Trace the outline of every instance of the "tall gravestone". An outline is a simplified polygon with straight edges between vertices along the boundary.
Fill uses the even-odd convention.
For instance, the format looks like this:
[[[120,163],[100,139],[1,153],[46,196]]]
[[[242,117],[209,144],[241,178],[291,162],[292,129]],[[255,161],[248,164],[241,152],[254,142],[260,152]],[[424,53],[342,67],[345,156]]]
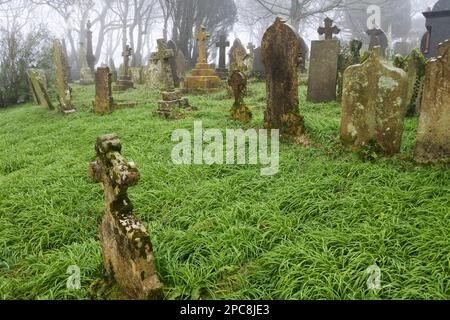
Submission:
[[[117,85],[114,89],[118,91],[126,91],[134,87],[134,84],[130,75],[130,58],[132,54],[132,49],[128,44],[124,49],[122,54],[123,60],[123,69],[122,69],[118,80]]]
[[[226,67],[226,48],[230,46],[230,42],[227,40],[227,36],[225,34],[221,34],[219,40],[216,44],[216,47],[219,48],[219,60],[218,67],[216,70],[216,74],[222,79],[226,79],[228,76],[228,70]]]
[[[450,162],[450,39],[438,45],[438,57],[429,61],[426,68],[425,81],[417,139],[415,158],[417,162],[422,163],[441,161]]]
[[[218,88],[221,82],[219,77],[215,75],[214,71],[207,62],[206,47],[206,43],[210,36],[208,32],[206,32],[206,27],[202,25],[196,36],[199,45],[198,60],[196,66],[192,71],[192,76],[188,77],[186,81],[186,90],[188,91],[199,90],[206,91]]]
[[[255,51],[256,47],[250,42],[247,47],[248,51],[249,52],[245,61],[247,72],[248,74],[252,75],[253,73],[253,66],[255,55]]]
[[[94,83],[94,76],[92,71],[90,67],[89,66],[87,59],[87,55],[85,46],[83,42],[80,42],[79,47],[80,45],[79,51],[80,67],[81,65],[80,72],[80,84],[85,85],[90,85]]]
[[[230,50],[229,55],[230,64],[229,67],[229,72],[231,73],[235,70],[237,70],[242,72],[246,71],[246,65],[245,60],[247,57],[247,52],[246,50],[239,39],[235,39],[233,45]]]
[[[172,40],[171,40],[167,42],[167,46],[169,50],[170,48],[174,53],[175,54],[171,57],[170,57],[169,61],[171,69],[172,76],[175,88],[179,88],[180,86],[180,80],[178,76],[176,59],[177,57],[178,49],[176,43]]]
[[[113,108],[112,84],[112,74],[108,67],[102,67],[97,69],[95,76],[95,94],[96,92],[95,100],[93,103],[93,111],[95,114],[102,115],[112,112]]]
[[[350,66],[344,73],[344,86],[342,104],[341,139],[344,145],[352,150],[357,151],[367,148],[373,148],[373,151],[387,155],[391,155],[400,152],[406,110],[408,81],[406,73],[401,69],[395,68],[383,62],[381,58],[381,47],[375,47],[370,54],[369,58],[362,64]]]
[[[300,60],[302,53],[300,39],[296,31],[282,19],[278,17],[273,25],[268,28],[264,35],[262,42],[262,56],[265,67],[266,73],[267,109],[265,113],[265,127],[269,129],[279,129],[281,134],[287,136],[298,136],[304,133],[304,119],[299,114],[298,79],[298,71]]]
[[[136,185],[141,177],[136,165],[132,162],[127,162],[121,154],[122,148],[121,142],[115,134],[97,137],[96,148],[96,161],[89,165],[89,175],[94,182],[102,184],[103,188],[106,207],[99,229],[104,268],[109,281],[117,284],[123,294],[132,299],[162,299],[162,285],[158,277],[153,249],[149,234],[144,226],[133,213],[133,206],[128,194],[128,188]]]
[[[91,73],[95,71],[96,58],[93,52],[92,33],[91,29],[92,25],[90,20],[89,22],[88,20],[86,28],[87,48],[87,55],[86,55],[89,68],[91,69]]]
[[[178,50],[176,58],[176,62],[177,76],[180,82],[180,87],[184,87],[184,82],[186,78],[187,62],[185,57],[182,51],[180,50]]]
[[[70,83],[72,82],[71,71],[71,67],[68,54],[67,51],[66,41],[63,38],[62,45],[63,53],[65,58],[66,64],[66,73],[68,76],[68,82]]]
[[[68,82],[69,76],[67,72],[67,63],[62,44],[59,40],[55,40],[53,47],[53,54],[55,66],[56,74],[56,84],[58,100],[59,104],[59,108],[62,113],[66,115],[75,112],[75,109],[71,101],[71,96],[72,90],[70,87]]]
[[[437,57],[438,53],[437,49],[439,44],[450,38],[450,0],[439,0],[434,6],[432,10],[423,13],[426,19],[426,32],[422,39],[421,45],[422,51],[426,58]]]
[[[307,96],[307,100],[313,102],[328,102],[336,100],[336,89],[338,65],[338,60],[340,49],[340,42],[333,39],[333,34],[338,34],[341,30],[331,24],[334,22],[328,18],[325,21],[325,27],[321,27],[317,30],[320,35],[325,34],[325,40],[317,41],[312,41],[308,87]]]
[[[386,49],[388,49],[388,39],[384,31],[380,29],[376,28],[368,30],[366,32],[369,37],[369,51],[371,51],[376,47],[381,47],[381,56],[384,57],[386,56]]]
[[[254,54],[253,68],[253,72],[252,72],[255,77],[259,79],[264,79],[265,77],[265,69],[262,58],[262,51],[261,47],[259,47],[255,49]]]

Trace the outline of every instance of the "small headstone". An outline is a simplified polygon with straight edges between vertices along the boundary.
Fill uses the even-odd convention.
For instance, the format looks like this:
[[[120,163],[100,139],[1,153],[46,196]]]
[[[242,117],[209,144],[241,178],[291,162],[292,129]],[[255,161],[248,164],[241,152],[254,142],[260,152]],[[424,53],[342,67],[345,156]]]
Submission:
[[[143,77],[142,73],[143,71],[141,67],[130,67],[129,70],[131,81],[135,84],[143,84]]]
[[[307,97],[308,101],[319,103],[320,102],[328,102],[336,100],[336,88],[338,65],[338,58],[340,51],[340,41],[331,39],[333,34],[337,34],[341,31],[336,26],[332,27],[333,20],[327,18],[325,21],[325,27],[320,27],[318,30],[319,34],[325,34],[325,40],[316,41],[312,41],[309,75]]]
[[[439,45],[438,52],[438,57],[429,61],[426,67],[425,82],[420,117],[415,154],[416,162],[423,163],[442,161],[450,163],[450,39]]]
[[[54,107],[49,97],[47,90],[46,78],[44,70],[34,69],[28,69],[27,72],[28,80],[30,85],[30,89],[32,93],[33,99],[38,105],[43,106],[50,110],[54,110]]]
[[[302,54],[300,39],[294,29],[287,24],[281,18],[277,18],[274,24],[268,28],[264,35],[262,42],[262,55],[266,73],[267,109],[265,113],[265,127],[268,129],[279,129],[282,135],[295,136],[299,136],[304,133],[304,119],[299,114],[298,77],[299,60]]]
[[[99,235],[102,249],[103,263],[109,281],[116,283],[126,297],[133,299],[160,299],[162,295],[162,285],[158,277],[153,249],[149,234],[144,226],[133,213],[133,206],[127,192],[128,188],[136,185],[141,177],[136,165],[132,162],[126,162],[121,154],[122,144],[116,135],[112,134],[99,137],[96,144],[96,151],[97,159],[89,166],[89,174],[93,181],[102,184],[106,205],[106,209],[99,230]]]
[[[242,71],[240,72],[244,72],[246,71],[246,67],[245,60],[247,58],[247,54],[246,50],[239,39],[235,39],[233,45],[230,50],[229,54],[230,58],[230,63],[229,70],[230,74],[235,70]]]
[[[390,66],[382,61],[380,47],[375,47],[366,61],[362,64],[350,66],[344,73],[344,86],[342,104],[341,139],[345,146],[357,151],[367,148],[372,148],[374,152],[390,155],[400,152],[404,123],[406,112],[408,79],[406,74],[403,70]]]
[[[374,28],[375,29],[367,30],[366,32],[369,37],[369,51],[373,51],[371,50],[376,47],[381,47],[381,53],[382,57],[385,57],[386,53],[386,49],[388,48],[388,39],[384,31],[380,29]]]
[[[134,87],[134,84],[131,78],[130,73],[130,58],[132,55],[133,51],[131,47],[127,45],[124,50],[122,54],[123,60],[123,69],[119,72],[121,72],[118,80],[117,85],[114,89],[118,91],[126,91]]]
[[[253,70],[252,75],[259,79],[264,79],[265,77],[265,68],[262,59],[262,51],[261,47],[257,47],[254,52]]]
[[[153,55],[152,55],[147,66],[144,71],[144,77],[145,87],[150,90],[159,90],[160,88],[160,80],[161,66],[159,62],[155,60],[152,59]]]
[[[175,54],[173,56],[169,58],[170,68],[171,66],[172,77],[174,84],[175,88],[179,88],[180,86],[180,80],[178,76],[177,66],[176,57],[177,59],[178,49],[176,43],[172,40],[171,40],[167,42],[167,48],[172,50]]]
[[[177,72],[177,76],[180,82],[180,87],[183,86],[184,88],[184,82],[186,78],[187,62],[185,57],[182,51],[180,50],[179,49],[177,55],[176,59],[176,63],[177,67],[176,66]]]
[[[230,46],[230,42],[227,40],[227,36],[225,34],[221,34],[223,35],[220,35],[219,42],[216,43],[216,47],[219,48],[219,62],[218,67],[216,70],[216,74],[222,79],[226,79],[228,76],[228,70],[226,67],[226,48]]]
[[[68,80],[69,76],[67,73],[67,63],[66,59],[61,42],[59,40],[55,40],[54,43],[53,52],[56,74],[56,82],[57,92],[59,104],[59,108],[62,113],[66,115],[75,112],[75,109],[71,101],[71,96],[72,90],[69,85]]]
[[[235,69],[231,75],[228,80],[228,84],[232,90],[235,98],[234,104],[230,112],[231,114],[230,118],[236,121],[240,121],[245,123],[250,122],[252,118],[252,114],[248,107],[244,104],[244,97],[247,93],[247,78],[244,73],[243,73]]]
[[[95,91],[96,93],[95,100],[93,103],[93,111],[95,114],[102,115],[112,112],[113,108],[112,84],[112,74],[107,66],[106,68],[98,68],[95,77]]]

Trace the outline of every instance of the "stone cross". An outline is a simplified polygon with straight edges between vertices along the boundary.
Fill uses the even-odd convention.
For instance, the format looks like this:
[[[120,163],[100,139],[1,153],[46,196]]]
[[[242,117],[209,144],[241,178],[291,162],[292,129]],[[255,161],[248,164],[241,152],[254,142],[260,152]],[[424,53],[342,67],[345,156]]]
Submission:
[[[228,41],[227,40],[227,36],[224,34],[220,36],[219,40],[220,41],[216,43],[216,47],[220,48],[219,49],[219,64],[218,69],[225,69],[226,67],[226,48],[230,46],[230,42]]]
[[[133,53],[133,49],[128,45],[127,44],[122,54],[124,63],[123,73],[124,72],[123,76],[129,76],[129,65],[130,57],[131,57]]]
[[[154,53],[152,57],[153,61],[159,61],[162,67],[161,72],[161,81],[163,86],[163,90],[171,92],[174,91],[174,83],[172,75],[172,71],[170,61],[171,58],[175,56],[173,49],[168,49],[166,41],[163,39],[158,39],[157,42],[158,48],[158,52]]]
[[[206,27],[203,25],[200,26],[200,31],[198,32],[196,36],[196,40],[199,42],[199,46],[198,63],[203,63],[201,64],[207,63],[206,58],[206,41],[209,39],[210,35],[207,31],[206,33]]]
[[[341,30],[336,26],[333,26],[333,20],[327,17],[324,21],[325,27],[319,27],[318,30],[319,35],[321,35],[325,34],[325,40],[330,40],[333,38],[333,34],[339,34]]]
[[[136,185],[141,177],[136,165],[132,162],[126,162],[121,154],[122,146],[121,142],[114,133],[97,138],[96,149],[97,159],[89,166],[89,174],[93,181],[102,184],[106,205],[106,209],[99,230],[104,266],[110,281],[114,279],[125,295],[133,299],[139,299],[160,298],[162,285],[158,278],[152,244],[148,233],[144,226],[133,214],[133,206],[127,192],[128,188]]]

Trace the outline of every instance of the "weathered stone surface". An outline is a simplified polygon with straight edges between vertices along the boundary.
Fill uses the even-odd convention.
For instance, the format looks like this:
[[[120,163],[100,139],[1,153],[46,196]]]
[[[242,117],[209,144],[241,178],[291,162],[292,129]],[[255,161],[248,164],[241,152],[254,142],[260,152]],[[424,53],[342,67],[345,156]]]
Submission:
[[[161,67],[160,63],[151,59],[150,60],[148,66],[145,68],[144,73],[144,77],[145,87],[150,90],[159,90],[160,88],[160,79]]]
[[[366,61],[362,64],[350,66],[344,73],[344,86],[342,104],[341,139],[344,145],[356,151],[366,148],[374,148],[374,151],[387,155],[391,155],[400,152],[407,101],[407,75],[403,70],[392,67],[381,60],[380,47],[375,47]]]
[[[131,81],[135,84],[143,84],[143,80],[142,69],[141,67],[130,67],[129,70]]]
[[[332,40],[333,38],[333,34],[339,34],[341,30],[336,26],[333,26],[333,20],[327,17],[324,21],[324,27],[319,27],[318,30],[319,35],[324,35],[325,40]]]
[[[182,51],[180,50],[179,49],[177,55],[176,59],[177,71],[177,76],[180,82],[180,87],[184,87],[184,82],[186,78],[187,62],[185,57]]]
[[[349,44],[344,47],[339,55],[338,62],[338,69],[337,92],[337,97],[338,101],[342,101],[343,81],[344,72],[349,66],[361,63],[361,56],[360,51],[362,47],[362,42],[356,39],[352,39]]]
[[[206,28],[203,26],[201,26],[196,38],[199,43],[199,51],[198,62],[195,68],[192,72],[192,76],[187,78],[185,85],[187,91],[200,90],[207,91],[215,89],[220,86],[220,78],[216,76],[214,71],[206,61],[206,42],[210,35],[206,32]]]
[[[254,43],[249,43],[247,47],[247,48],[249,51],[249,52],[245,60],[244,61],[246,65],[247,74],[252,75],[253,73],[253,67],[255,55],[255,51],[256,47],[252,44]]]
[[[422,52],[427,59],[438,56],[438,45],[443,42],[450,38],[450,0],[439,0],[434,6],[432,10],[423,13],[426,19],[426,27],[427,31],[422,39],[421,46]]]
[[[231,113],[230,118],[233,120],[245,122],[250,122],[252,118],[252,114],[248,107],[244,104],[244,97],[247,93],[247,78],[244,73],[237,70],[234,70],[229,79],[228,84],[232,90],[235,98],[234,104],[230,112]]]
[[[418,130],[415,157],[416,161],[420,163],[443,161],[450,162],[450,40],[439,45],[438,51],[439,57],[429,61],[426,67],[425,81],[419,126]]]
[[[265,68],[262,59],[262,51],[261,47],[259,47],[255,49],[254,54],[253,68],[252,75],[259,79],[264,79],[265,77]]]
[[[309,75],[307,97],[308,101],[319,103],[320,102],[328,102],[336,100],[336,86],[337,82],[338,60],[340,49],[340,42],[337,40],[323,40],[321,41],[312,41]]]
[[[178,49],[176,43],[171,40],[167,42],[167,48],[173,51],[174,55],[169,58],[169,61],[172,74],[172,77],[175,88],[179,88],[180,86],[180,79],[178,76],[177,63],[176,58],[177,60]]]
[[[388,47],[388,39],[384,31],[380,29],[370,29],[372,30],[367,30],[366,32],[369,37],[369,51],[371,51],[376,47],[381,47],[381,56],[384,57],[386,56],[386,50]]]
[[[92,35],[91,27],[92,27],[91,21],[88,21],[86,27],[86,38],[87,48],[86,57],[88,65],[92,72],[96,71],[95,70],[96,58],[93,52]]]
[[[158,51],[152,55],[152,59],[159,62],[161,66],[160,79],[161,85],[160,90],[173,91],[175,86],[174,87],[174,82],[171,64],[171,60],[175,55],[174,51],[168,48],[167,43],[164,39],[158,39],[157,42],[158,47]]]
[[[107,66],[106,68],[98,68],[96,74],[95,81],[96,87],[95,85],[96,93],[95,100],[93,103],[93,110],[95,114],[102,115],[112,112],[113,108],[113,104],[112,87],[111,89],[112,81],[112,74]]]
[[[71,94],[72,90],[69,85],[68,80],[69,76],[67,73],[67,63],[66,59],[61,42],[59,40],[55,40],[53,49],[55,49],[53,53],[56,73],[56,85],[60,111],[64,114],[69,114],[75,112],[75,109],[71,101]]]
[[[222,79],[227,79],[228,75],[228,70],[226,67],[226,48],[230,46],[230,42],[227,40],[227,36],[223,33],[220,37],[219,42],[216,43],[216,47],[219,48],[219,60],[218,67],[216,70],[216,74]]]
[[[245,59],[247,58],[247,54],[246,50],[239,39],[235,39],[233,45],[230,50],[229,55],[230,62],[229,69],[230,74],[235,70],[242,71],[240,72],[245,72],[246,70],[246,66]]]
[[[29,69],[27,72],[28,80],[30,85],[30,89],[32,93],[33,99],[38,105],[46,107],[50,110],[54,110],[54,107],[49,97],[47,90],[47,83],[45,72],[41,70],[37,69]]]
[[[111,58],[110,57],[109,64],[110,71],[112,74],[112,82],[117,82],[118,78],[118,73],[115,64],[114,60]]]
[[[87,59],[87,55],[85,46],[83,42],[81,42],[79,51],[80,51],[79,55],[81,68],[80,69],[80,84],[83,85],[92,85],[94,82],[94,75],[92,71],[89,66]]]
[[[129,66],[131,56],[133,51],[131,47],[127,45],[124,50],[122,54],[123,58],[123,69],[119,72],[121,72],[118,80],[117,85],[114,89],[116,91],[126,91],[134,87],[134,84],[130,75],[130,64]]]
[[[299,59],[302,54],[299,37],[292,27],[285,23],[281,18],[277,18],[274,24],[268,28],[264,35],[262,42],[262,55],[266,73],[267,99],[267,109],[265,113],[265,127],[269,129],[280,129],[281,135],[300,136],[304,131],[304,122],[303,117],[299,115],[298,78]]]
[[[137,184],[140,178],[140,174],[134,163],[125,161],[121,154],[122,145],[117,136],[113,134],[99,137],[96,144],[97,159],[89,166],[89,174],[93,181],[102,184],[106,206],[106,210],[99,229],[99,234],[102,248],[103,262],[105,270],[111,281],[115,280],[124,293],[131,299],[157,299],[162,297],[162,285],[158,277],[152,245],[149,234],[142,223],[133,215],[133,206],[127,194],[128,188]]]

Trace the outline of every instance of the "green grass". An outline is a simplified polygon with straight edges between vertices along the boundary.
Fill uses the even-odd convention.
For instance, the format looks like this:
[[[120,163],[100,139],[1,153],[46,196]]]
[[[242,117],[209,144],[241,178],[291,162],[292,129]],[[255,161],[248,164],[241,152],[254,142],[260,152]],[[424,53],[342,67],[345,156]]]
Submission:
[[[136,213],[150,231],[160,275],[167,299],[450,299],[450,170],[442,166],[416,166],[412,160],[417,119],[407,119],[402,155],[365,162],[355,155],[342,150],[339,143],[340,107],[337,103],[312,105],[305,102],[305,88],[301,88],[301,108],[312,144],[307,148],[286,142],[281,145],[280,173],[272,177],[261,177],[259,166],[176,166],[171,163],[171,132],[182,127],[193,131],[193,120],[202,120],[204,128],[238,128],[240,124],[227,120],[228,111],[233,102],[224,91],[202,96],[190,96],[190,102],[200,109],[179,121],[168,121],[152,116],[156,102],[100,117],[90,113],[93,87],[74,86],[74,103],[80,111],[67,117],[29,104],[0,111],[0,271],[0,299],[88,299],[90,284],[102,274],[101,256],[97,230],[104,204],[100,185],[92,183],[87,174],[88,165],[95,157],[94,145],[97,136],[115,131],[123,142],[125,159],[136,161],[142,175],[140,183],[129,191]],[[254,120],[248,127],[260,128],[265,106],[265,89],[263,84],[252,84],[246,101],[254,113]],[[381,268],[383,289],[377,292],[368,290],[366,269],[375,263]],[[82,291],[66,290],[67,267],[78,264],[82,273]],[[119,100],[157,101],[158,95],[141,89],[115,96]]]

